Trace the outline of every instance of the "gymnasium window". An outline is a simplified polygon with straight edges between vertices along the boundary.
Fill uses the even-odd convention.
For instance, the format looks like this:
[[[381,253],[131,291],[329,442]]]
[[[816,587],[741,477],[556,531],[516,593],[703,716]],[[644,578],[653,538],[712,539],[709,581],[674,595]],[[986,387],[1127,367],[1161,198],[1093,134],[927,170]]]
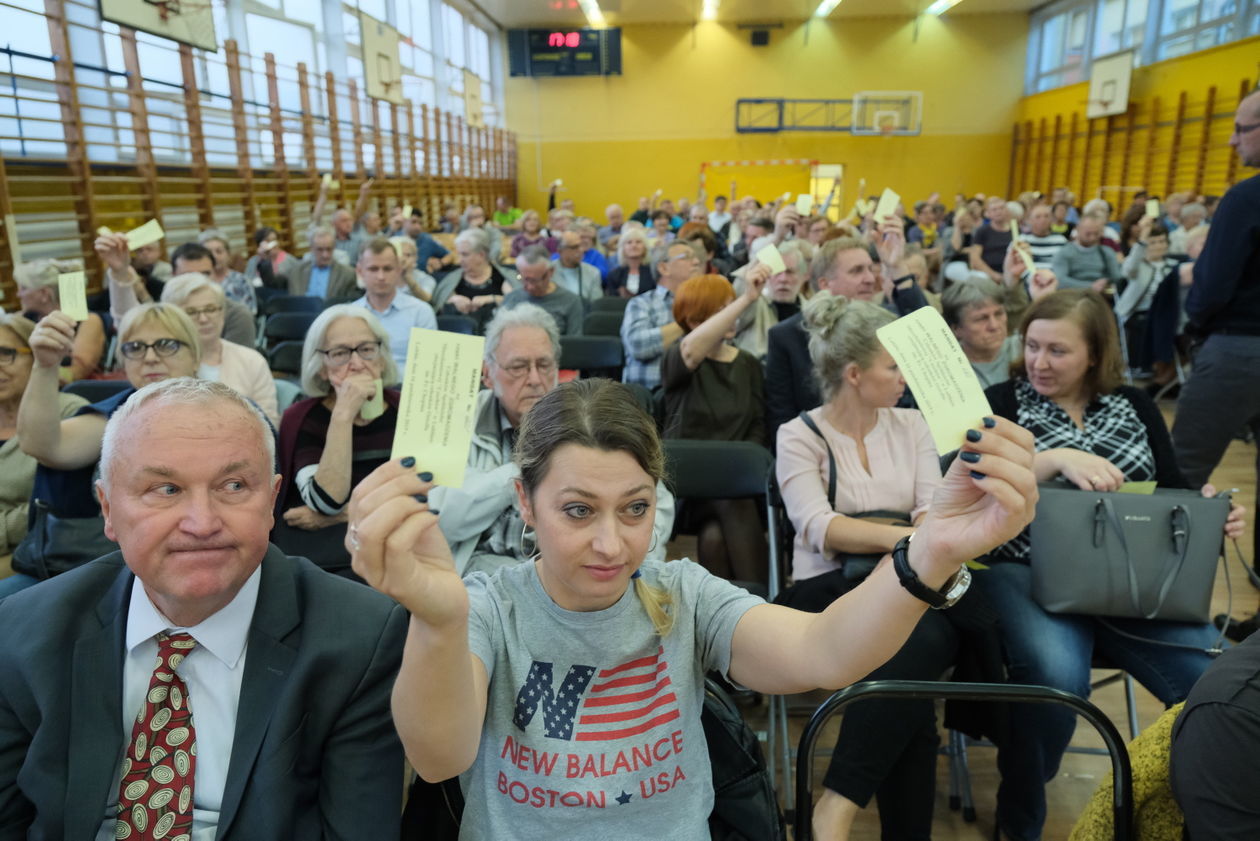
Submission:
[[[1032,13],[1024,91],[1030,94],[1089,79],[1093,59],[1125,50],[1133,50],[1135,65],[1144,65],[1201,50],[1260,33],[1260,0],[1059,0]]]

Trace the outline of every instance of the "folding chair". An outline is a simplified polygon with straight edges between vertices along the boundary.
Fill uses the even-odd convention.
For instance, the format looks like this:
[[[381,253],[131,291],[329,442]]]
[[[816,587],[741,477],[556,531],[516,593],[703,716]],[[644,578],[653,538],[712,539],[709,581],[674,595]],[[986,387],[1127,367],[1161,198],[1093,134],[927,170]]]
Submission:
[[[620,339],[603,336],[562,336],[560,340],[561,346],[559,365],[561,369],[578,370],[583,377],[596,376],[604,376],[619,381],[624,363],[624,352]]]
[[[312,296],[276,295],[260,302],[259,307],[260,315],[268,317],[280,313],[292,312],[319,313],[326,307],[323,297]]]
[[[623,298],[619,296],[604,296],[593,301],[591,305],[591,312],[612,312],[620,314],[624,314],[629,299]]]
[[[598,311],[593,311],[585,317],[583,323],[582,334],[588,336],[600,336],[619,337],[623,316],[622,312]]]
[[[1008,684],[978,684],[923,681],[869,681],[856,684],[833,694],[814,714],[802,734],[797,753],[795,797],[795,841],[812,841],[813,754],[817,741],[826,723],[846,705],[861,698],[944,699],[1015,703],[1052,703],[1069,707],[1092,724],[1102,737],[1111,760],[1114,780],[1114,836],[1117,841],[1133,841],[1133,784],[1129,755],[1122,737],[1106,715],[1090,702],[1073,694],[1046,687]]]
[[[268,352],[269,367],[273,371],[295,378],[301,377],[302,353],[304,342],[293,340],[281,341]]]
[[[282,312],[271,316],[267,319],[264,330],[265,344],[266,348],[273,348],[280,343],[286,341],[303,341],[311,325],[317,317],[317,313],[305,312]]]

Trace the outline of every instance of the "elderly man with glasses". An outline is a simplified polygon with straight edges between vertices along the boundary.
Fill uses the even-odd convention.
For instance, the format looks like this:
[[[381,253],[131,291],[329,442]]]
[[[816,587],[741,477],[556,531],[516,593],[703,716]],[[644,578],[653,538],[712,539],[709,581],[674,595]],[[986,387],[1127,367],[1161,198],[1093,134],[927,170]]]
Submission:
[[[521,475],[512,458],[517,430],[525,414],[558,384],[560,337],[554,320],[544,309],[529,303],[521,303],[511,309],[499,308],[485,332],[482,380],[486,387],[478,396],[473,425],[473,437],[463,485],[459,488],[436,487],[429,493],[429,502],[452,552],[457,570],[463,575],[476,571],[492,572],[499,567],[527,560],[535,553],[534,542],[519,512],[514,480]],[[673,522],[675,500],[663,484],[658,484],[652,557],[663,559]]]
[[[626,358],[623,374],[623,382],[640,384],[649,389],[656,389],[661,383],[660,364],[666,349],[681,338],[684,331],[673,317],[673,296],[678,287],[686,280],[700,274],[702,249],[693,242],[671,242],[655,259],[656,287],[630,299],[624,315],[620,332]]]

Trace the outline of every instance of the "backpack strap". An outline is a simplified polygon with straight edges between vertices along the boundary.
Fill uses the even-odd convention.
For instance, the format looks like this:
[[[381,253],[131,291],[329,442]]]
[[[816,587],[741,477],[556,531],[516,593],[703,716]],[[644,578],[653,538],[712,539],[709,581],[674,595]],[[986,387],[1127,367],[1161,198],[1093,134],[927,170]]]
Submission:
[[[837,488],[837,466],[833,452],[819,427],[806,411],[802,411],[799,415],[800,420],[813,432],[817,435],[822,442],[827,452],[829,466],[828,487],[828,504],[834,506]]]

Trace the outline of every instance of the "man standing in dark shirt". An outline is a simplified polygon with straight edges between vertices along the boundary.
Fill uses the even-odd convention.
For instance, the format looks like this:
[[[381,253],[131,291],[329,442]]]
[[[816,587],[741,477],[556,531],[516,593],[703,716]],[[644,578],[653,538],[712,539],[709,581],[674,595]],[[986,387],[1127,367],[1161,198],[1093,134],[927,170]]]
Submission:
[[[1183,387],[1172,432],[1177,462],[1192,487],[1205,483],[1234,436],[1246,425],[1260,438],[1260,174],[1234,185],[1222,199],[1201,254],[1193,266],[1193,282],[1185,305],[1189,321],[1187,330],[1205,339],[1195,358],[1191,378]],[[1230,141],[1244,166],[1260,168],[1260,91],[1254,91],[1239,104]]]

